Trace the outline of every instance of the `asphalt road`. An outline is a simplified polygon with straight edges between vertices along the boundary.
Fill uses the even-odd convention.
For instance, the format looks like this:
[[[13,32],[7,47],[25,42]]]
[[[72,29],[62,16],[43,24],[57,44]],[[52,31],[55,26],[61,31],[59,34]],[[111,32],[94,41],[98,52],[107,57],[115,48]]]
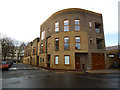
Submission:
[[[13,64],[12,69],[9,71],[3,71],[2,76],[3,76],[2,85],[3,88],[118,88],[118,78],[119,80],[118,74],[98,74],[80,73],[64,71],[65,72],[53,71],[49,71],[42,69],[37,69],[36,67],[28,65],[20,64]]]

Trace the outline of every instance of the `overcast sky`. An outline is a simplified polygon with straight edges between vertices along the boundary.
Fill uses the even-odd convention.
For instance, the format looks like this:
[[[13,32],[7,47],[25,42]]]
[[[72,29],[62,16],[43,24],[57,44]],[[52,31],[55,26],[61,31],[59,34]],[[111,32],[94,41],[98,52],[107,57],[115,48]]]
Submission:
[[[70,8],[80,8],[89,10],[103,14],[103,18],[104,28],[105,38],[106,46],[118,45],[118,1],[120,1],[120,0],[0,0],[0,33],[4,35],[6,35],[17,40],[22,41],[28,42],[33,40],[37,37],[40,37],[40,26],[49,16],[58,11],[63,9]]]

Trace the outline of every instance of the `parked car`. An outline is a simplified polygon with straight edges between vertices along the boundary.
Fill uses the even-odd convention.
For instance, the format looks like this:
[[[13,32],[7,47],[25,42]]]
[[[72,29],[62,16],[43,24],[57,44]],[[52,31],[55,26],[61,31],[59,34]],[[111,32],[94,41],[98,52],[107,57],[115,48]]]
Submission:
[[[9,67],[11,67],[13,63],[12,61],[8,61]]]
[[[9,70],[9,66],[10,67],[7,61],[3,61],[2,63],[1,61],[0,68],[0,69],[5,70]]]

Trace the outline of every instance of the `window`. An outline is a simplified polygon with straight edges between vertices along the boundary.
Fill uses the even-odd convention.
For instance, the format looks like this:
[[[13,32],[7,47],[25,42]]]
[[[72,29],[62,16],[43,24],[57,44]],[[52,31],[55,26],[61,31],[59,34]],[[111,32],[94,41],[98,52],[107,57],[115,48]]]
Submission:
[[[56,22],[55,25],[55,32],[59,32],[59,22]]]
[[[41,40],[45,39],[45,31],[42,32]]]
[[[90,37],[90,44],[92,44],[92,37]]]
[[[44,63],[44,59],[43,57],[43,61]]]
[[[65,33],[67,31],[69,31],[69,20],[65,20],[64,23],[64,29]]]
[[[59,56],[55,56],[55,64],[59,64]]]
[[[33,51],[33,55],[37,54],[36,53],[36,50],[34,46]]]
[[[94,30],[98,33],[100,33],[100,29],[98,28],[97,28]]]
[[[75,47],[76,49],[80,49],[80,37],[78,36],[76,37],[75,38],[75,45],[76,43]]]
[[[59,50],[59,39],[57,37],[55,40],[55,50]]]
[[[75,20],[75,31],[80,31],[80,24],[79,20]]]
[[[101,29],[101,24],[100,23],[96,23],[95,21],[95,32],[100,33],[101,32],[100,27]]]
[[[92,27],[92,22],[90,20],[89,25],[89,27]]]
[[[42,58],[40,58],[40,62],[42,62]]]
[[[38,46],[38,50],[40,54],[40,46]]]
[[[65,64],[65,65],[69,65],[70,63],[69,62],[70,56],[64,56]]]
[[[41,44],[41,53],[43,53],[43,44]]]
[[[115,55],[109,55],[110,59],[111,58],[115,57]]]
[[[65,37],[64,40],[64,49],[69,49],[69,37]]]

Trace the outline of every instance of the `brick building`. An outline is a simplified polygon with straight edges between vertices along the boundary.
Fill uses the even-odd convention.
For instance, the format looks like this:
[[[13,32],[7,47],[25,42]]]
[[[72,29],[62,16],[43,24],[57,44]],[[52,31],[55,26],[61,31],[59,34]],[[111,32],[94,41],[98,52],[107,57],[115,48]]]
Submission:
[[[37,45],[38,45],[38,51],[36,61],[37,59],[36,65],[47,68],[56,69],[73,70],[77,70],[96,69],[104,69],[108,66],[107,65],[105,50],[105,43],[103,25],[102,14],[96,13],[91,11],[75,8],[69,8],[71,9],[67,9],[61,10],[55,13],[48,18],[40,27],[40,39]],[[32,50],[31,53],[33,52]]]

